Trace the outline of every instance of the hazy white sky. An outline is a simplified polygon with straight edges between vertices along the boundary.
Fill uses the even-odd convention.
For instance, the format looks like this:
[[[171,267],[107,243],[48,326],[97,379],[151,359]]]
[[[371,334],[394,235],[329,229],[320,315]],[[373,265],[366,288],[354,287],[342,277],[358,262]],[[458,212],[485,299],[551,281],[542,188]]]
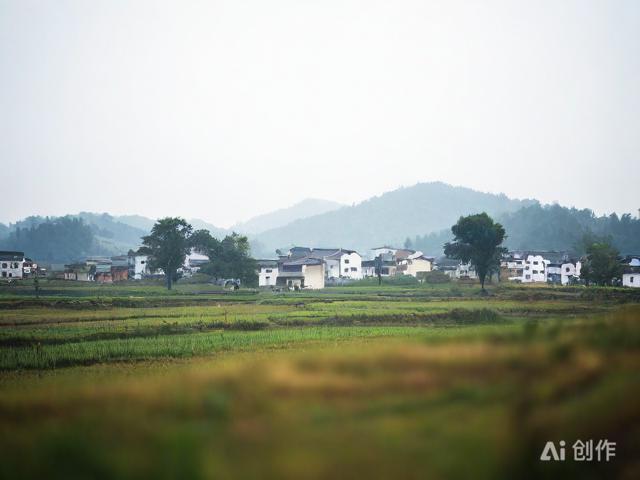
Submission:
[[[259,1],[0,1],[0,221],[12,221],[30,214],[55,215],[82,211],[199,217],[223,226],[312,196],[353,203],[402,185],[437,180],[517,197],[530,197],[609,212],[638,211],[640,197],[640,1],[514,1]]]

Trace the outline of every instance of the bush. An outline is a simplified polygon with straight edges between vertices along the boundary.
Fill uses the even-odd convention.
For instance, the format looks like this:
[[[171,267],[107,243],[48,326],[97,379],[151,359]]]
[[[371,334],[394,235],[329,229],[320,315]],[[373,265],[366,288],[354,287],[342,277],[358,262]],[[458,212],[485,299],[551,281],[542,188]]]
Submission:
[[[420,272],[418,275],[418,279],[428,284],[443,284],[451,282],[451,278],[443,272],[435,270],[436,271],[424,272]]]

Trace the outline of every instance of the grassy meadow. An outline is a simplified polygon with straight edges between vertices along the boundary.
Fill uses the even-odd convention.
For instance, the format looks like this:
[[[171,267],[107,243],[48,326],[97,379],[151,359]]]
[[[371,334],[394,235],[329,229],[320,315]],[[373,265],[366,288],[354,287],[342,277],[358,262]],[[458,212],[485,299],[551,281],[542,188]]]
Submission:
[[[171,293],[156,285],[127,284],[103,286],[66,282],[42,282],[38,299],[31,284],[0,285],[0,478],[435,478],[640,478],[640,293],[623,289],[493,286],[485,297],[475,285],[357,285],[283,294],[244,289],[234,293],[210,285],[178,284]],[[571,458],[571,444],[577,439],[617,441],[616,457],[609,462],[540,462],[540,454],[547,440],[565,440]]]

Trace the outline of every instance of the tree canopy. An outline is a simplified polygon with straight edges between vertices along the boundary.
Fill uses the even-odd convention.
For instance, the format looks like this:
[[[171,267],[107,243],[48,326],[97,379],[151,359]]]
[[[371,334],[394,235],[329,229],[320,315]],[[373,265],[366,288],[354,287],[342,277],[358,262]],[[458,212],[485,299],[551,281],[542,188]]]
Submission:
[[[586,249],[586,257],[581,267],[581,276],[588,285],[592,283],[598,285],[611,285],[614,279],[622,277],[622,265],[620,261],[618,250],[613,247],[605,240],[589,244]]]
[[[480,280],[483,291],[486,277],[499,268],[501,254],[507,250],[500,246],[506,237],[505,230],[501,224],[497,223],[488,215],[484,213],[461,217],[451,229],[454,236],[454,240],[445,244],[444,249],[446,257],[457,259],[465,263],[470,262],[474,267]]]
[[[243,284],[254,286],[257,282],[257,264],[251,256],[250,245],[247,237],[235,233],[228,235],[221,241],[211,236],[207,230],[199,230],[193,233],[192,244],[196,251],[209,257],[210,261],[201,268],[202,272],[218,278],[227,278],[240,279]]]
[[[178,269],[184,264],[186,256],[190,251],[192,244],[191,238],[192,234],[192,226],[183,219],[176,217],[167,217],[157,221],[149,235],[142,237],[143,245],[139,250],[140,253],[149,255],[149,265],[152,269],[156,269],[160,268],[164,271],[168,289],[170,290]]]
[[[39,223],[33,223],[28,227],[17,227],[14,231],[10,232],[9,236],[0,243],[1,249],[24,251],[27,256],[42,262],[70,262],[91,254],[95,251],[95,239],[91,228],[81,218],[62,217],[54,219],[45,219]]]

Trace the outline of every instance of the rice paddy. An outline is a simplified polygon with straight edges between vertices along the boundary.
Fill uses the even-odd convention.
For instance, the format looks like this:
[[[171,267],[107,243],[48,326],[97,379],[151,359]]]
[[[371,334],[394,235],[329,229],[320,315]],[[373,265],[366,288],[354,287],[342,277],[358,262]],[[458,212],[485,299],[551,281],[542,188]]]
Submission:
[[[249,291],[231,293],[196,284],[168,294],[152,286],[85,287],[55,283],[44,285],[39,299],[25,287],[0,287],[0,478],[335,478],[637,478],[640,473],[640,301],[634,291],[614,289],[494,287],[486,298],[473,286],[342,287],[316,292],[280,293]],[[617,441],[617,456],[610,462],[540,462],[540,454],[547,441],[589,439]]]

